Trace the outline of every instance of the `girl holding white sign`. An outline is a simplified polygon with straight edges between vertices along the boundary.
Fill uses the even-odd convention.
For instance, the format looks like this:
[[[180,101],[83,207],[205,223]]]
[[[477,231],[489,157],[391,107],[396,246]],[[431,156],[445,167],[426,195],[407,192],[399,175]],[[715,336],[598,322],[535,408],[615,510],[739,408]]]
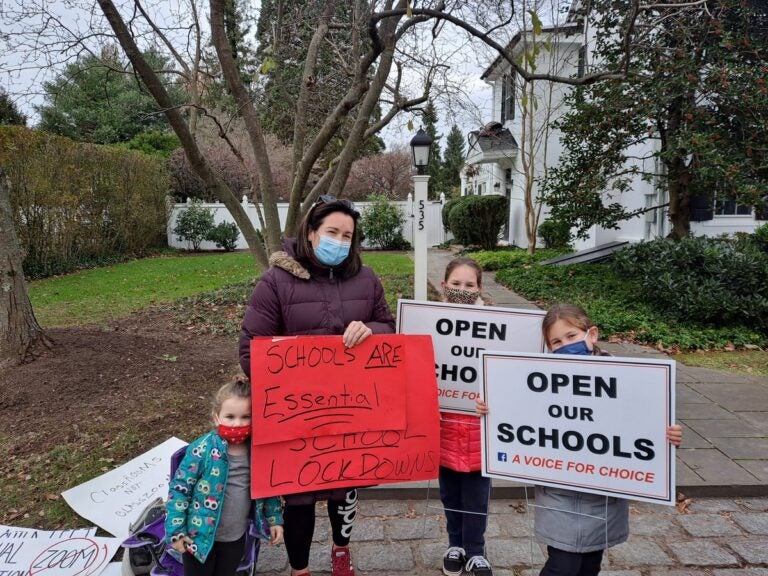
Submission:
[[[537,485],[535,489],[535,532],[538,539],[547,545],[548,558],[539,576],[596,576],[600,571],[604,550],[627,540],[629,533],[628,501],[624,499]],[[574,304],[562,303],[551,307],[543,319],[542,329],[545,342],[551,353],[559,354],[611,356],[597,347],[598,329],[582,308]],[[682,439],[682,427],[677,425],[667,427],[666,434],[669,442],[678,447]],[[488,406],[481,400],[476,400],[476,407],[479,414],[484,415],[488,413]]]
[[[244,554],[249,517],[253,517],[253,524],[260,536],[270,539],[273,545],[283,541],[282,506],[278,497],[250,500],[250,458],[247,441],[251,433],[251,401],[250,384],[241,380],[236,380],[221,387],[214,398],[213,419],[218,429],[207,433],[190,444],[170,483],[165,525],[166,539],[177,552],[182,553],[184,576],[234,576]]]
[[[440,494],[446,517],[449,546],[443,557],[443,573],[447,576],[460,576],[463,571],[474,576],[492,576],[491,566],[484,555],[484,540],[490,491],[490,479],[481,475],[481,445],[479,420],[476,416],[441,412],[440,443],[441,448],[439,478]],[[443,301],[451,303],[485,305],[481,296],[482,280],[482,269],[474,260],[467,258],[456,258],[447,265],[444,280],[441,284]]]

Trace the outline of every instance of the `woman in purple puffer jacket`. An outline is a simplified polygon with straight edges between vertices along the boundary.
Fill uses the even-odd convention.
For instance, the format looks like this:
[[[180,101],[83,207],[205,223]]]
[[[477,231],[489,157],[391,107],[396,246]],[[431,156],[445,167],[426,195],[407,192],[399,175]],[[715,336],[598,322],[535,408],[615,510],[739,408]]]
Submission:
[[[371,269],[361,264],[360,241],[357,225],[359,214],[351,202],[325,195],[319,197],[300,224],[296,239],[286,240],[284,252],[274,253],[270,259],[271,266],[256,285],[243,321],[240,339],[240,364],[246,375],[250,376],[250,341],[253,337],[293,335],[341,335],[345,346],[354,347],[372,334],[393,333],[395,323],[385,298],[381,282]],[[348,545],[357,505],[357,490],[340,489],[289,495],[285,496],[284,535],[292,576],[309,574],[308,566],[315,521],[315,502],[327,499],[333,539],[332,556],[332,576],[354,576]]]

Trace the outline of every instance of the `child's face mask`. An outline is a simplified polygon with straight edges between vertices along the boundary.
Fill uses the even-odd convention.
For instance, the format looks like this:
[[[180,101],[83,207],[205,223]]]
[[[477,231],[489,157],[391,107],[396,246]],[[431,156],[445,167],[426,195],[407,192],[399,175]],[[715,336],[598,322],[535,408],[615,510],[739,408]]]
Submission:
[[[219,423],[217,431],[220,437],[225,440],[230,444],[242,444],[251,434],[251,425],[235,426],[229,426]]]
[[[446,286],[443,290],[443,292],[447,302],[458,304],[475,304],[475,303],[480,295],[479,292],[455,288],[451,288]]]
[[[552,351],[552,353],[559,354],[582,355],[592,355],[592,351],[589,347],[587,341],[590,332],[587,332],[581,341],[571,343],[560,347]]]

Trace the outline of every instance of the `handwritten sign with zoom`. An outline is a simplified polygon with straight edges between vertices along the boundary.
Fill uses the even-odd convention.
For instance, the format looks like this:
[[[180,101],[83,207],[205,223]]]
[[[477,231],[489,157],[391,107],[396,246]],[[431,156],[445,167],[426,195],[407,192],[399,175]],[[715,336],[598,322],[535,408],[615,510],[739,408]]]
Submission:
[[[251,376],[254,420],[268,433],[254,435],[253,444],[259,444],[344,433],[391,429],[405,429],[406,419],[402,368],[406,361],[407,352],[399,337],[370,338],[354,348],[345,348],[339,335],[318,337],[254,338],[251,342]]]
[[[8,527],[3,527],[0,531],[0,573],[9,576],[96,576],[107,566],[122,542],[116,538],[96,537],[84,534],[84,530],[62,531],[47,531]]]
[[[257,497],[437,478],[439,463],[439,416],[432,344],[429,336],[374,335],[360,345],[345,351],[340,336],[300,337],[288,339],[252,341],[252,392],[254,404],[254,434],[251,452],[252,496]],[[351,352],[355,360],[324,363],[322,370],[325,389],[306,379],[314,368],[297,369],[297,382],[283,384],[285,367],[275,373],[269,371],[280,364],[257,366],[256,353],[263,359],[270,342],[282,344],[279,350],[286,351],[291,344],[306,350],[331,348],[339,359]],[[338,417],[330,425],[317,427],[307,418],[312,412],[276,425],[275,413],[284,412],[294,404],[285,400],[289,389],[295,396],[292,402],[299,403],[301,394],[333,396],[348,395],[346,400],[335,399],[335,414],[349,414],[343,424]],[[358,393],[361,405],[371,404],[370,409],[348,410],[341,402],[352,403]],[[271,389],[279,387],[279,394]]]

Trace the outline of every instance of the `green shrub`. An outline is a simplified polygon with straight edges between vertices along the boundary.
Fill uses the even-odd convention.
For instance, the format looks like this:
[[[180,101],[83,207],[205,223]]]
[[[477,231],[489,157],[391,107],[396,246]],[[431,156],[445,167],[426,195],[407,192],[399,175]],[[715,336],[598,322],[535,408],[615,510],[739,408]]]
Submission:
[[[139,133],[126,143],[117,145],[118,147],[122,147],[151,155],[156,155],[167,159],[177,149],[181,147],[181,143],[177,136],[172,132],[166,132],[159,130],[153,130]]]
[[[532,255],[525,250],[520,248],[513,249],[471,252],[466,255],[477,261],[483,269],[489,271],[520,266],[530,265],[534,263],[564,255],[569,250],[561,249],[539,249]]]
[[[10,179],[12,204],[17,232],[26,254],[23,265],[26,278],[37,278],[52,274],[58,274],[99,263],[120,261],[145,255],[167,245],[166,233],[168,213],[166,198],[169,185],[169,178],[162,159],[115,147],[78,143],[65,138],[16,126],[1,126],[0,131],[0,162]]]
[[[210,230],[205,239],[215,243],[218,248],[222,248],[227,252],[232,251],[236,248],[240,232],[236,223],[232,222],[221,222]]]
[[[201,242],[206,239],[214,226],[214,215],[212,209],[203,207],[202,202],[195,200],[179,214],[173,231],[177,236],[178,240],[185,241],[191,246],[194,251],[199,251]]]
[[[551,219],[543,221],[538,225],[537,234],[541,238],[545,248],[568,248],[572,240],[571,227],[568,223],[558,220]]]
[[[568,301],[582,305],[600,329],[600,339],[607,339],[612,336],[666,348],[695,349],[721,349],[730,345],[740,346],[768,346],[768,335],[739,324],[727,325],[723,323],[713,326],[694,322],[687,319],[681,320],[660,311],[639,299],[637,284],[633,279],[618,275],[610,264],[578,264],[566,266],[527,266],[500,270],[495,277],[497,281],[544,308],[556,302]]]
[[[612,264],[616,273],[637,281],[639,297],[659,311],[678,319],[713,324],[740,324],[768,331],[768,254],[763,253],[753,244],[747,244],[724,238],[689,237],[676,242],[661,240],[639,243],[614,254]]]
[[[496,247],[501,228],[507,222],[509,213],[509,201],[506,197],[497,195],[489,195],[487,196],[467,196],[450,210],[449,217],[450,230],[458,242],[465,245],[477,245],[486,250],[491,250]]]
[[[450,226],[449,219],[450,213],[454,207],[464,200],[468,196],[459,197],[450,199],[446,201],[441,210],[442,225],[445,231],[450,231]]]
[[[766,223],[756,228],[750,238],[761,251],[768,254],[768,223]]]
[[[387,250],[397,250],[408,244],[404,239],[402,233],[404,222],[404,213],[399,207],[391,202],[385,195],[370,195],[369,200],[372,204],[366,209],[361,218],[361,228],[366,239],[372,246]]]

